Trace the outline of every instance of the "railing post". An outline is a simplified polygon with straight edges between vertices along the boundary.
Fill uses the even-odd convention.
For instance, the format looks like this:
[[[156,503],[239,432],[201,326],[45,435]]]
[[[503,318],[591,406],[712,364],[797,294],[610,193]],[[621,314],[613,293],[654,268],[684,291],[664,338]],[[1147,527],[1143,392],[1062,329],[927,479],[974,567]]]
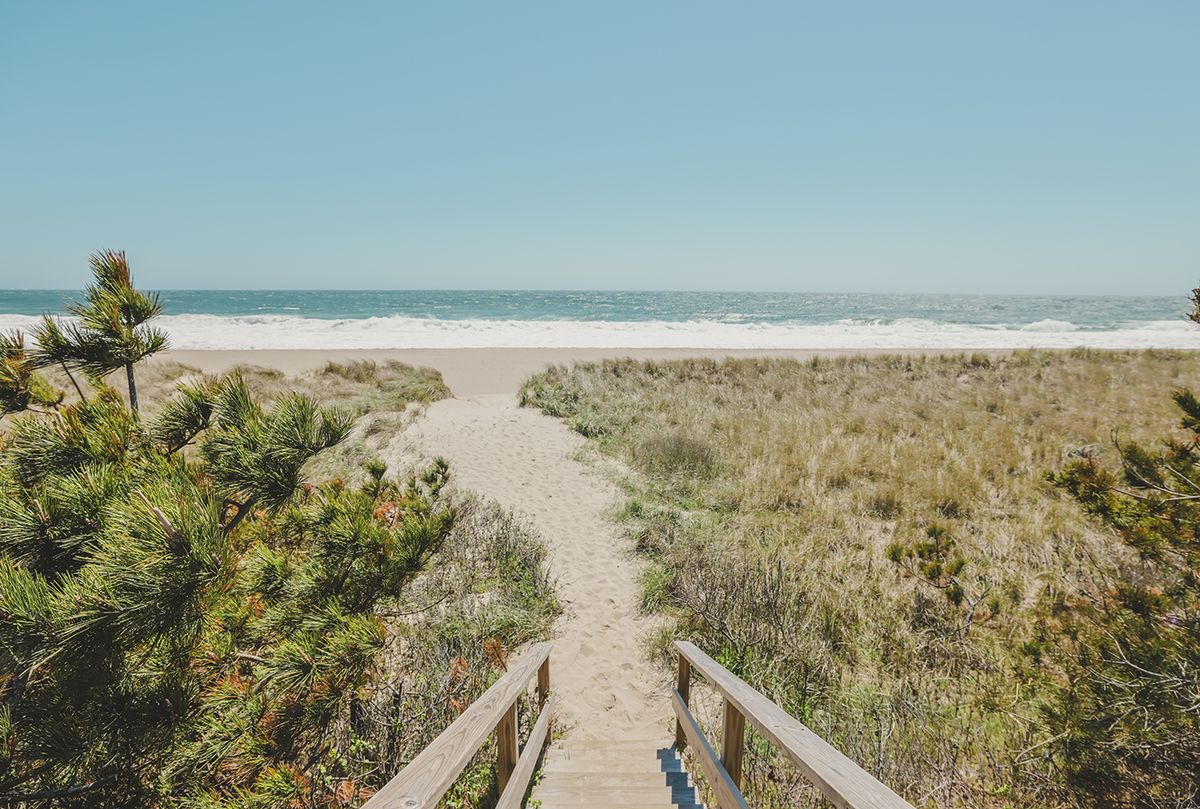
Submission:
[[[691,664],[683,654],[678,654],[678,670],[677,689],[685,706],[689,706],[690,694],[690,686]],[[685,748],[687,743],[682,723],[677,719],[676,728],[675,745],[676,749],[682,752]]]
[[[498,751],[496,772],[499,793],[503,793],[518,760],[517,716],[517,708],[515,700],[504,713],[496,727],[497,747]]]
[[[724,701],[724,710],[721,763],[734,785],[741,789],[742,764],[744,749],[744,739],[745,717],[727,697]]]
[[[544,705],[550,690],[550,660],[548,655],[538,669],[537,678],[537,692],[539,705]]]

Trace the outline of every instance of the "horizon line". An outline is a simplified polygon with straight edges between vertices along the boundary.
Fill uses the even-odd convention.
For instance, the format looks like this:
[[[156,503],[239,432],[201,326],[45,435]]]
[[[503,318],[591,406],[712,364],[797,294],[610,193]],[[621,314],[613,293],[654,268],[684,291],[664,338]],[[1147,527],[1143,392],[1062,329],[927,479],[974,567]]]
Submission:
[[[344,292],[503,293],[697,294],[800,295],[827,296],[900,296],[1060,298],[1166,298],[1179,297],[1186,300],[1190,297],[1186,292],[1169,293],[1023,292],[956,292],[830,291],[720,288],[700,289],[669,288],[641,289],[615,288],[519,288],[473,287],[442,288],[428,287],[265,287],[241,288],[229,287],[144,287],[149,292],[203,292],[226,293],[271,292]],[[82,293],[84,288],[49,287],[0,287],[1,292]]]

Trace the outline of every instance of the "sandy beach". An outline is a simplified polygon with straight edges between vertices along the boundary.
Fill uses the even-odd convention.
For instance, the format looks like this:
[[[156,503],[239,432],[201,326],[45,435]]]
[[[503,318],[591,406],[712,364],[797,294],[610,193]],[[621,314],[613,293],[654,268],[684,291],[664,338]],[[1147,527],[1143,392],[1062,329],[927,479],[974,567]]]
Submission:
[[[639,359],[673,359],[689,357],[782,357],[805,359],[817,356],[839,356],[883,353],[909,355],[960,353],[956,350],[905,349],[887,351],[852,349],[759,350],[654,348],[650,349],[586,348],[514,348],[234,350],[175,350],[166,352],[159,357],[193,366],[209,373],[220,373],[238,365],[253,365],[274,368],[289,374],[319,367],[330,361],[372,360],[378,362],[393,360],[416,366],[430,366],[441,372],[446,383],[457,397],[515,393],[525,379],[549,365],[623,357]],[[1008,354],[1008,350],[992,350],[977,353]]]

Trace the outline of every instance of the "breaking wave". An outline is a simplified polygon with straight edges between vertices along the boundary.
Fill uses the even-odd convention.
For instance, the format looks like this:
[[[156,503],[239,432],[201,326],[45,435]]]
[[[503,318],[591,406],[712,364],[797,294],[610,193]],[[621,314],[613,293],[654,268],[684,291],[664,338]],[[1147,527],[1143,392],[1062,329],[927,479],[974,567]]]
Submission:
[[[322,319],[283,315],[231,316],[184,314],[161,317],[159,324],[169,333],[174,349],[391,349],[414,348],[549,347],[747,349],[983,349],[1091,347],[1096,348],[1200,348],[1200,329],[1180,319],[1129,322],[1108,328],[1084,328],[1066,321],[1046,320],[1023,324],[999,325],[958,324],[919,319],[873,320],[839,320],[821,324],[794,322],[733,322],[713,320],[660,321],[621,321],[441,319],[398,316],[339,319]],[[37,319],[26,315],[0,315],[0,329],[29,329]]]

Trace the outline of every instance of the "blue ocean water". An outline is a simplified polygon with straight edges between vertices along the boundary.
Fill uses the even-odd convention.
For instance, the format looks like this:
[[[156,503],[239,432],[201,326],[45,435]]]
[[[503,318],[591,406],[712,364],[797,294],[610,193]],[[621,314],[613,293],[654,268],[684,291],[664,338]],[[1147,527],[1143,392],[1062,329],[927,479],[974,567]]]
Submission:
[[[1200,348],[1200,330],[1184,320],[1189,301],[1183,297],[924,295],[686,292],[555,291],[379,291],[273,290],[251,291],[169,290],[161,293],[166,312],[162,322],[178,348],[360,348],[545,346],[752,348],[1011,348],[1028,346],[1163,347]],[[35,290],[0,290],[0,328],[27,328],[42,312],[58,312],[79,292]]]
[[[468,320],[665,322],[710,321],[729,323],[772,323],[827,324],[846,320],[888,322],[917,319],[946,324],[1023,326],[1047,320],[1073,323],[1079,329],[1112,329],[1128,323],[1181,319],[1188,306],[1186,297],[811,294],[785,293],[568,291],[529,291],[265,290],[259,291],[171,290],[160,293],[170,315],[198,314],[231,317],[272,315],[334,320],[397,316],[446,320]],[[0,290],[0,314],[34,315],[61,311],[65,302],[81,293],[57,290]]]

